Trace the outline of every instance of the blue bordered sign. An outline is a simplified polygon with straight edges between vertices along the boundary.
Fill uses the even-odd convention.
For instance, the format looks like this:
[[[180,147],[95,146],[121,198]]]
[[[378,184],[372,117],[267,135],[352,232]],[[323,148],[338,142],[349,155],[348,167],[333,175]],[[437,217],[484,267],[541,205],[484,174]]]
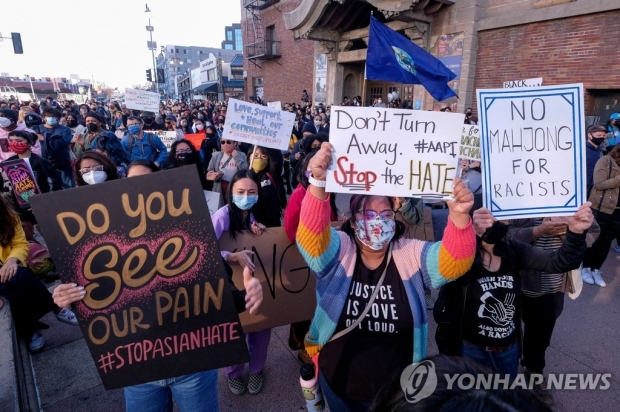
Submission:
[[[571,84],[556,86],[545,86],[523,89],[477,89],[478,112],[480,116],[480,133],[483,164],[483,204],[498,218],[523,218],[539,216],[554,216],[571,215],[585,202],[586,190],[585,130],[583,107],[583,84]]]

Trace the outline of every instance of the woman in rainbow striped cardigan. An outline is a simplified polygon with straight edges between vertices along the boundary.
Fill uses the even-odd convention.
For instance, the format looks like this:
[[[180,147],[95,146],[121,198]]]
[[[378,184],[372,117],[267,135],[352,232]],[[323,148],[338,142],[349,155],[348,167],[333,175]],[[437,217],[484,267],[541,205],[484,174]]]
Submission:
[[[338,232],[330,227],[330,210],[329,197],[324,188],[326,169],[332,163],[331,144],[324,143],[310,163],[311,177],[309,190],[303,201],[297,239],[298,248],[316,277],[317,308],[305,343],[307,352],[316,359],[320,351],[319,379],[330,408],[335,411],[348,411],[367,410],[379,388],[412,362],[421,361],[426,355],[428,328],[424,296],[424,285],[436,288],[465,274],[472,265],[476,246],[475,236],[468,213],[473,204],[473,195],[458,178],[454,180],[453,201],[448,201],[450,217],[442,242],[434,243],[398,238],[403,233],[399,223],[395,222],[390,197],[354,195],[351,201],[352,216],[343,226],[343,232]],[[374,292],[375,298],[367,314],[362,315]],[[356,325],[346,333],[332,339],[334,335],[352,326]]]

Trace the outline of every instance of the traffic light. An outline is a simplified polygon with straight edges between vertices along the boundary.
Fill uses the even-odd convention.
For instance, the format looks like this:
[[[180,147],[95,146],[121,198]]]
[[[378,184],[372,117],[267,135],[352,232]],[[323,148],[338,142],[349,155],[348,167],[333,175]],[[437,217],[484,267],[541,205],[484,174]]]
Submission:
[[[23,48],[21,38],[21,34],[19,33],[11,33],[11,36],[13,44],[14,53],[17,54],[23,54]]]
[[[165,83],[165,78],[164,69],[157,69],[157,79],[158,83]]]
[[[152,82],[152,71],[151,69],[147,69],[146,72],[146,77],[147,81]]]

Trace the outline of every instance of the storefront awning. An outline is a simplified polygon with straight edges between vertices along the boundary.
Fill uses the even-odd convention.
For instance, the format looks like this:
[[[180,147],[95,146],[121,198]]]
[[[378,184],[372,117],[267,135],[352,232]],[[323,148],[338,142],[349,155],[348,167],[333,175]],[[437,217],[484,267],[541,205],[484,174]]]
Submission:
[[[213,81],[215,82],[210,82],[202,84],[193,89],[192,90],[193,93],[210,93],[217,92],[218,87],[217,86],[217,81]]]

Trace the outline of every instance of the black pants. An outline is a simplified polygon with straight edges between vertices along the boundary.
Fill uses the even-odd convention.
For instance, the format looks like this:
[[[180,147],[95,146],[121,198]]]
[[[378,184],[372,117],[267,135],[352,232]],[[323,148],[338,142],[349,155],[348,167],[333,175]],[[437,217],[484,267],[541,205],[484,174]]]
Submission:
[[[609,252],[613,239],[617,237],[620,233],[620,209],[615,209],[612,215],[600,212],[596,213],[596,220],[601,229],[600,235],[591,247],[587,249],[584,259],[583,268],[600,269],[605,261]]]
[[[16,326],[17,336],[28,341],[36,331],[42,329],[46,329],[49,327],[38,320],[47,313],[58,308],[54,302],[51,294],[43,284],[28,268],[23,267],[19,267],[15,275],[7,283],[0,283],[0,293],[8,299],[11,309],[12,316]]]
[[[564,292],[558,292],[535,297],[529,297],[521,294],[522,314],[522,319],[524,324],[523,335],[523,353],[522,366],[526,367],[530,372],[542,374],[545,366],[545,353],[550,343],[556,321],[562,313],[564,304]]]

